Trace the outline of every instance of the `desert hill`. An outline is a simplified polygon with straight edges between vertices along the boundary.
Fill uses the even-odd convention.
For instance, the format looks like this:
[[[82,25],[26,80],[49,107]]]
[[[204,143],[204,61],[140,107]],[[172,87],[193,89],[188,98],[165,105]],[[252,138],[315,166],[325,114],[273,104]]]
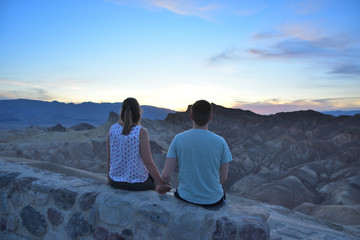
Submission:
[[[235,196],[261,201],[267,203],[279,205],[318,217],[342,224],[359,226],[360,217],[360,115],[335,117],[310,110],[276,114],[267,116],[259,115],[249,111],[226,108],[213,104],[213,119],[209,126],[210,130],[224,137],[229,144],[234,160],[230,163],[229,179],[225,187],[226,191]],[[108,130],[112,124],[118,121],[118,115],[111,111],[106,122],[93,129],[77,131],[68,128],[63,132],[40,128],[30,128],[22,130],[2,131],[0,141],[0,156],[4,156],[39,160],[100,173],[104,173],[106,168],[105,157],[105,142]],[[185,112],[169,113],[165,120],[155,120],[143,119],[141,123],[149,132],[154,159],[160,170],[163,168],[167,149],[173,137],[178,133],[191,128],[189,109]],[[176,176],[172,184],[176,186]]]
[[[24,128],[31,125],[44,126],[56,125],[58,123],[66,127],[84,123],[90,124],[94,126],[98,126],[105,122],[109,112],[113,111],[118,113],[120,111],[122,103],[118,102],[114,103],[100,103],[86,102],[77,104],[71,103],[66,103],[54,101],[50,102],[34,100],[20,99],[14,100],[0,100],[0,129],[5,129]],[[172,110],[154,107],[146,105],[142,107],[144,118],[155,120],[158,119],[164,119]]]

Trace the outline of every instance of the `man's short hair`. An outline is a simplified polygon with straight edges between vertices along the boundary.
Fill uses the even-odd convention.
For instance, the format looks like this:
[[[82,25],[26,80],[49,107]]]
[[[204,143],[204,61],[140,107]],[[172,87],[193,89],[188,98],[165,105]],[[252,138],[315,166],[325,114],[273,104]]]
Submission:
[[[198,100],[192,105],[191,110],[191,114],[193,118],[193,119],[198,126],[203,126],[207,123],[209,122],[211,116],[212,110],[211,104],[205,100]]]

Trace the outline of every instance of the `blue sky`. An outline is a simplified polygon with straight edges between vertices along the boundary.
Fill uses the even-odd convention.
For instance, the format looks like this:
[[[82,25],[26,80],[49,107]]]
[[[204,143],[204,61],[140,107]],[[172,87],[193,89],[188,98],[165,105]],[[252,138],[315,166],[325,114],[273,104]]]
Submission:
[[[360,0],[312,0],[262,1],[226,0],[220,1],[130,0],[0,0],[0,99],[12,99],[21,98],[68,102],[121,102],[128,96],[136,97],[142,105],[150,105],[178,110],[182,110],[199,98],[225,106],[245,109],[264,114],[286,111],[312,109],[320,111],[327,110],[360,110]]]

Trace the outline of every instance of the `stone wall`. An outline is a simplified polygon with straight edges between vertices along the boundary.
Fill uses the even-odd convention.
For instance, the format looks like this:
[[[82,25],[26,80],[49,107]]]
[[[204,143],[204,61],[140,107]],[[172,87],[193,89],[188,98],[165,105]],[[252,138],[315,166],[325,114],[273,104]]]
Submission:
[[[222,208],[211,208],[207,209],[183,202],[169,195],[160,195],[153,191],[133,192],[125,191],[112,188],[99,179],[79,177],[74,174],[60,174],[40,169],[29,165],[0,160],[0,228],[3,233],[15,234],[26,239],[83,239],[173,239],[252,239],[261,240],[270,238],[270,230],[267,221],[268,213],[247,209],[233,202],[227,202]]]

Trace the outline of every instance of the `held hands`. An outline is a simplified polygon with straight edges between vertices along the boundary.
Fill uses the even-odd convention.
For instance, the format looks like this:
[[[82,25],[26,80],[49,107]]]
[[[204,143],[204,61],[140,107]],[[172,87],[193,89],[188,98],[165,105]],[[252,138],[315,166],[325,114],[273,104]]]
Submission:
[[[171,186],[167,184],[161,183],[160,183],[156,185],[155,190],[157,192],[160,194],[165,194],[165,193],[170,191],[171,190]]]

